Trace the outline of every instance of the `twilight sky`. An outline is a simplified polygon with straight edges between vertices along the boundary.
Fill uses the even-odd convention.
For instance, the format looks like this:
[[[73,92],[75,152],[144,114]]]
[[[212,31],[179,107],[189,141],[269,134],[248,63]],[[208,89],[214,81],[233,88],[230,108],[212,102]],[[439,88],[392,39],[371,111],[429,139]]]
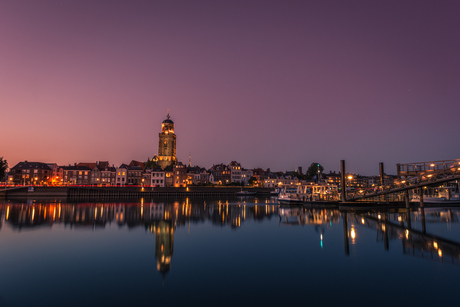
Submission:
[[[387,173],[396,173],[396,163],[412,162],[460,158],[459,124],[460,104],[460,1],[367,1],[247,1],[212,1],[18,0],[0,0],[0,155],[8,160],[10,167],[23,160],[64,164],[105,160],[116,165],[133,160],[145,160],[157,153],[159,129],[168,109],[175,124],[178,160],[187,163],[191,151],[192,163],[208,168],[217,163],[237,160],[246,168],[261,167],[284,171],[319,161],[327,170],[339,170],[341,158],[347,161],[347,170],[365,175],[378,174],[378,162],[384,162]]]

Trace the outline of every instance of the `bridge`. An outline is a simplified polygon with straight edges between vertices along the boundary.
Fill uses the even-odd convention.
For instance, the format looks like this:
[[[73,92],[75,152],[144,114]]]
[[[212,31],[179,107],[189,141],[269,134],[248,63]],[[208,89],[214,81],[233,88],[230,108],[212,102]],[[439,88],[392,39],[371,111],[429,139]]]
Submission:
[[[344,175],[342,177],[342,201],[362,201],[374,199],[381,199],[391,195],[393,201],[408,201],[408,191],[415,190],[430,186],[438,186],[445,183],[453,181],[460,180],[460,159],[454,160],[446,160],[438,161],[397,164],[398,179],[393,182],[389,182],[385,183],[383,169],[383,163],[380,163],[380,183],[372,187],[366,188],[360,188],[346,191],[343,183],[347,183]],[[342,175],[345,174],[345,167],[343,159],[342,162]],[[424,194],[420,193],[422,203]]]

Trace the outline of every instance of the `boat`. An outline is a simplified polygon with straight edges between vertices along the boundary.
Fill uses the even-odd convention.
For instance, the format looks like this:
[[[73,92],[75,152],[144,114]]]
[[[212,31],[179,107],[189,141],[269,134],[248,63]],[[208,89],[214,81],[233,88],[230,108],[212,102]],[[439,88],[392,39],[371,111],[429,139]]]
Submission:
[[[306,189],[303,189],[301,185],[294,187],[284,187],[284,189],[279,193],[278,198],[278,202],[281,204],[301,204],[308,199],[308,196],[306,192]]]
[[[457,193],[455,193],[455,187],[439,187],[435,188],[427,188],[429,190],[424,192],[423,201],[424,203],[443,204],[460,204],[460,195]],[[420,202],[420,195],[414,194],[410,201],[413,202]],[[424,194],[427,193],[427,195]]]
[[[280,188],[275,188],[275,190],[270,192],[270,195],[273,196],[278,196],[282,189]]]
[[[423,198],[423,202],[425,203],[444,204],[460,204],[460,199],[456,198],[448,199],[445,197],[428,196],[424,196]],[[420,202],[420,196],[418,195],[414,195],[411,200],[411,202]]]

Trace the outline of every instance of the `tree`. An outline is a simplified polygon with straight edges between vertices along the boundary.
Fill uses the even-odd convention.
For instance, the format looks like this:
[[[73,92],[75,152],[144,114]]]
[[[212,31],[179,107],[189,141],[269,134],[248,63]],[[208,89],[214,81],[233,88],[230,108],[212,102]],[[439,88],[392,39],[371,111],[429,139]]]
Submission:
[[[257,184],[258,180],[257,182],[256,176],[255,178],[254,176],[250,178],[248,182],[248,185],[253,185]]]
[[[7,168],[8,170],[8,164],[6,159],[5,161],[3,157],[0,157],[0,181],[2,181],[5,175]]]
[[[322,173],[324,169],[319,163],[315,162],[310,165],[306,173],[306,177],[309,179],[312,179],[313,177],[318,175],[318,168],[321,174]]]
[[[145,163],[145,168],[151,168],[156,169],[157,167],[157,163],[153,160],[155,159],[152,159],[148,158],[148,159]]]

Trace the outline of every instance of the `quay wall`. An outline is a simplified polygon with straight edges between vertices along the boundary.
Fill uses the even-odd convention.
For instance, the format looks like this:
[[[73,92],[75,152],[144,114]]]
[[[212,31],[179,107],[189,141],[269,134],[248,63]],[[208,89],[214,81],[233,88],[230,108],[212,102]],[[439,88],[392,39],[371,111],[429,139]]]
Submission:
[[[22,198],[64,198],[70,200],[88,199],[101,200],[134,199],[146,198],[191,197],[229,197],[236,196],[236,193],[241,191],[241,187],[191,187],[185,188],[163,187],[154,187],[156,188],[147,187],[143,188],[139,187],[110,187],[69,186],[65,187],[34,187],[34,191],[29,191],[27,187],[20,188],[6,191],[5,199]],[[243,188],[244,191],[249,191],[256,192],[256,196],[269,196],[271,188]]]

